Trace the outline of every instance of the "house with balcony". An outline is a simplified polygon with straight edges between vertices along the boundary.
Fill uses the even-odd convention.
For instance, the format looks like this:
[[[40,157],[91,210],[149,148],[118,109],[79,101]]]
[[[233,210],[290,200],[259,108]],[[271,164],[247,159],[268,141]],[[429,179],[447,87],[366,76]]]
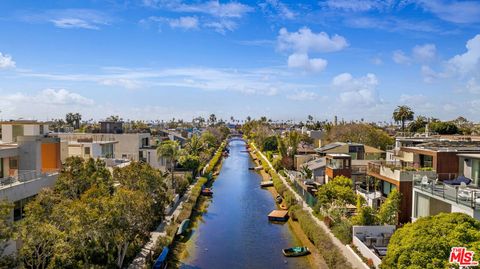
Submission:
[[[480,153],[457,153],[458,161],[458,176],[452,180],[440,180],[440,176],[436,178],[429,178],[417,177],[414,183],[412,202],[412,221],[420,217],[435,215],[444,212],[448,213],[455,212],[461,212],[480,220]]]
[[[416,187],[423,181],[425,186],[427,182],[437,182],[439,186],[445,180],[453,180],[457,178],[459,171],[459,154],[480,152],[480,146],[479,142],[438,139],[423,139],[421,144],[418,140],[413,141],[409,140],[410,145],[397,147],[393,159],[380,163],[370,163],[368,169],[368,177],[366,182],[357,187],[357,192],[367,198],[367,201],[375,207],[380,205],[392,189],[398,189],[402,196],[401,207],[401,213],[399,217],[400,224],[408,222],[412,219],[412,210],[416,213],[415,204],[411,201],[423,198],[416,193]],[[413,219],[419,214],[415,213]]]
[[[97,159],[97,158],[104,159],[115,159],[115,145],[119,142],[115,141],[93,141],[93,139],[86,138],[88,139],[79,139],[76,141],[71,141],[65,144],[67,148],[67,157],[80,157],[86,159],[90,158]],[[61,159],[64,160],[64,158]]]

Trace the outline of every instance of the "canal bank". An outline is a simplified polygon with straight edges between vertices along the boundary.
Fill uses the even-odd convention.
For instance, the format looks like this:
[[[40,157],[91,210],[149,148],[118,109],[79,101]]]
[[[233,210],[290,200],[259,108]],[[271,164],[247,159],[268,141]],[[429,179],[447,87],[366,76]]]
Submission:
[[[268,222],[267,216],[270,211],[277,208],[270,193],[260,188],[261,177],[255,172],[248,169],[253,163],[249,155],[245,150],[245,142],[241,141],[230,142],[230,157],[224,159],[219,175],[213,186],[214,195],[212,199],[206,199],[203,212],[199,213],[194,219],[191,235],[183,245],[184,249],[183,254],[178,257],[178,268],[311,268],[307,257],[292,258],[286,259],[280,249],[302,244],[294,234],[288,224],[275,224]]]
[[[327,264],[321,254],[317,248],[308,238],[303,231],[298,222],[293,221],[291,217],[288,221],[288,224],[296,237],[301,243],[301,245],[310,248],[311,254],[305,257],[309,260],[308,261],[312,268],[328,268]],[[249,150],[251,157],[254,161],[256,167],[263,166],[259,159],[254,150]],[[263,181],[271,181],[272,179],[270,175],[266,173],[264,169],[258,171],[261,176]],[[265,190],[268,190],[272,196],[272,198],[277,197],[278,193],[274,186],[265,188]]]

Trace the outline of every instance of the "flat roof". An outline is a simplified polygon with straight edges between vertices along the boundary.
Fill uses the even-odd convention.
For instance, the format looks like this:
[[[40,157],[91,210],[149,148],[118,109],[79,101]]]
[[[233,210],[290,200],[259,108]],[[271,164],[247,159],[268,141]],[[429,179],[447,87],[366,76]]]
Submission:
[[[470,158],[479,159],[480,159],[480,153],[478,154],[470,153],[472,154],[464,153],[462,154],[457,154],[457,156]]]
[[[33,120],[11,120],[7,121],[0,121],[0,124],[4,124],[9,125],[7,124],[18,125],[40,125],[49,124],[52,122],[45,122]]]
[[[349,154],[339,153],[330,153],[325,156],[337,157],[346,158],[350,158],[351,156]]]

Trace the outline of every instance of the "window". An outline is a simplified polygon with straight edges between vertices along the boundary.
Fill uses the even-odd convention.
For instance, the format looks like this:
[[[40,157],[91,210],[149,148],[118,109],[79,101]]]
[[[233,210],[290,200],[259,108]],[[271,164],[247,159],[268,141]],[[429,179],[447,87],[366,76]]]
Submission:
[[[40,125],[39,128],[40,135],[43,135],[44,133],[44,125]]]
[[[84,150],[84,154],[86,155],[90,155],[90,147],[85,147]]]
[[[384,196],[388,196],[388,195],[392,190],[396,189],[396,186],[395,185],[390,183],[386,181],[382,181],[382,193]]]
[[[430,200],[429,198],[421,194],[417,193],[415,199],[416,197],[415,212],[415,218],[424,217],[429,216]]]
[[[12,169],[18,169],[18,162],[17,158],[9,158],[9,168]]]

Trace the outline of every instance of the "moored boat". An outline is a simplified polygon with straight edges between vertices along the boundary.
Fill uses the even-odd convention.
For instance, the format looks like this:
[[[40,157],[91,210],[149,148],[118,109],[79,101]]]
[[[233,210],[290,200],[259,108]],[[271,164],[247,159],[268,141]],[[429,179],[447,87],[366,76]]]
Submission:
[[[281,203],[283,200],[281,196],[279,195],[277,195],[275,199],[277,203]]]
[[[190,219],[187,219],[183,220],[178,229],[176,235],[181,235],[185,233],[188,229],[188,227],[190,223]]]
[[[294,257],[303,256],[311,253],[307,247],[299,246],[297,247],[295,247],[284,249],[282,251],[285,257]]]
[[[213,195],[213,191],[209,188],[204,188],[201,190],[201,194],[205,196],[211,196]]]

